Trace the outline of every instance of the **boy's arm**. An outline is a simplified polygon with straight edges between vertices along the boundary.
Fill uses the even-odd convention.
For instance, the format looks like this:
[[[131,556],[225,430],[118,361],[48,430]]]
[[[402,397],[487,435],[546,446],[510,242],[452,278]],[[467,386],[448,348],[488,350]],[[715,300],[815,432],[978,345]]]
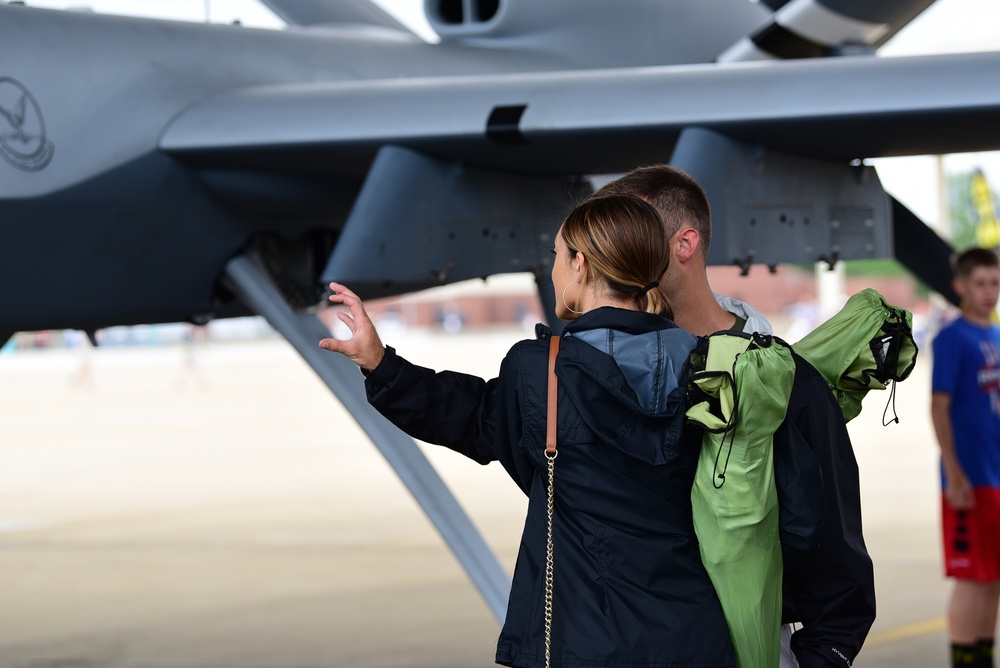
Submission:
[[[941,452],[944,472],[945,495],[952,507],[959,510],[971,508],[974,504],[971,484],[960,464],[954,445],[953,434],[950,416],[951,396],[944,392],[933,392],[931,406],[931,415],[934,429]]]

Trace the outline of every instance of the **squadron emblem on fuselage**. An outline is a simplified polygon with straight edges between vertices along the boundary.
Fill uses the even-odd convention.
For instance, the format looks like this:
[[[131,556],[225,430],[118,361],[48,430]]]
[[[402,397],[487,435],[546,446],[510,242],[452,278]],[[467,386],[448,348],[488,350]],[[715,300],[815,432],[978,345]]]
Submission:
[[[53,143],[46,138],[44,121],[38,103],[25,86],[15,79],[8,77],[0,77],[0,155],[13,166],[24,171],[34,172],[45,168],[51,160],[54,152]]]

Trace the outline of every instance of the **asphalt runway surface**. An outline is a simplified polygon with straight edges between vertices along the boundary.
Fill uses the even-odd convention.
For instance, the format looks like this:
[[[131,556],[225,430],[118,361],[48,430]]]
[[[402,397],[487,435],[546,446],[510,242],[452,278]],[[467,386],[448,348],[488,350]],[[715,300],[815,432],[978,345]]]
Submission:
[[[446,546],[374,447],[296,353],[279,338],[254,341],[84,350],[51,349],[0,355],[0,668],[84,667],[145,668],[309,668],[322,666],[484,668],[492,665],[498,624]],[[901,424],[881,426],[889,392],[872,393],[851,429],[861,471],[866,538],[876,566],[879,616],[856,668],[947,666],[943,611],[948,584],[941,574],[936,449],[928,413],[930,360],[923,352],[913,376],[898,387],[895,403]],[[447,450],[424,446],[430,458],[510,573],[519,540],[526,501],[497,465],[482,467]],[[441,334],[399,330],[383,333],[385,340],[418,364],[493,376],[509,346],[526,332],[512,329],[484,334]]]

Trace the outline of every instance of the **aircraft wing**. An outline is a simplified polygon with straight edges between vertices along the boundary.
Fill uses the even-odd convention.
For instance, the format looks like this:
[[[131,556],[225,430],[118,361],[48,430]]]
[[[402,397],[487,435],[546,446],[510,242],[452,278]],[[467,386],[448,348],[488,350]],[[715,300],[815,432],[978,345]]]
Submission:
[[[861,57],[600,70],[262,86],[215,96],[181,113],[161,136],[160,148],[195,167],[293,167],[298,172],[341,173],[345,164],[366,165],[364,161],[343,159],[373,154],[386,143],[493,169],[549,175],[612,173],[667,158],[680,132],[689,126],[710,129],[742,141],[812,157],[836,160],[1000,149],[1000,52],[896,58]]]

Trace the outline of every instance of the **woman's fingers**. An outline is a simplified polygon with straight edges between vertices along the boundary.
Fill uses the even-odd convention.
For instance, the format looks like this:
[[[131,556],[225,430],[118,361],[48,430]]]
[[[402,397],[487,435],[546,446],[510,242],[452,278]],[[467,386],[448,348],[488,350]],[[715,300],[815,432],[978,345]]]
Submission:
[[[343,284],[337,282],[331,281],[329,284],[330,289],[335,292],[351,292],[347,286]]]
[[[333,282],[329,284],[332,293],[329,297],[329,301],[346,306],[350,312],[337,311],[337,318],[351,330],[352,339],[345,341],[329,338],[320,341],[319,346],[324,349],[343,354],[349,358],[364,369],[374,369],[384,357],[385,349],[371,320],[368,315],[360,298],[343,284]]]
[[[344,354],[346,354],[343,345],[344,342],[331,338],[324,338],[319,343],[319,347],[323,349]]]
[[[332,292],[331,299],[332,301],[334,296],[349,297],[357,300],[358,296],[354,293],[346,286],[335,282],[330,282],[329,287]]]
[[[357,325],[355,319],[346,313],[342,311],[338,311],[336,314],[337,318],[347,326],[353,335],[357,333]]]
[[[332,281],[329,285],[332,292],[328,299],[332,302],[342,304],[348,308],[356,322],[369,320],[361,299],[344,285]],[[356,331],[356,326],[350,328],[352,332]]]

